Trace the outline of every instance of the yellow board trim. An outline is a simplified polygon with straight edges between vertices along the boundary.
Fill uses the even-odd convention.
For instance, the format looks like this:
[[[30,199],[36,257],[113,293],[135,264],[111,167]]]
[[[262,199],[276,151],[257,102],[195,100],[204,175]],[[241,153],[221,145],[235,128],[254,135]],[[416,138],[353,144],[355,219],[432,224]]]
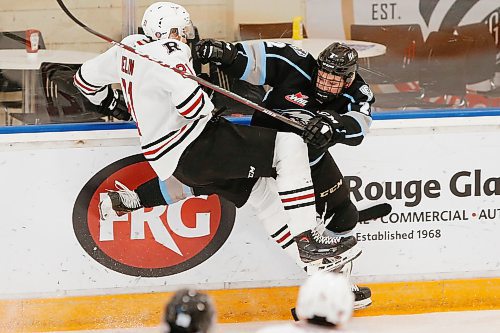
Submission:
[[[160,322],[164,305],[172,293],[149,293],[141,294],[86,296],[43,299],[28,299],[0,300],[0,332],[32,332],[103,329],[157,326]],[[373,306],[356,312],[355,316],[389,315],[452,311],[500,309],[500,278],[484,279],[448,280],[437,281],[384,283],[366,284],[372,291]],[[277,320],[290,320],[290,308],[294,306],[298,287],[274,287],[265,288],[214,290],[207,291],[214,299],[218,314],[219,323]]]

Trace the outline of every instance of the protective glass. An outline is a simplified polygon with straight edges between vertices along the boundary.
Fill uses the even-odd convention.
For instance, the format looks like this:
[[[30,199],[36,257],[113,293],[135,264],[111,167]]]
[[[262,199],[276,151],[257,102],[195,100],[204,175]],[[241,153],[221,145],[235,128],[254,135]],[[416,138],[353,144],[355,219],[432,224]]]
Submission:
[[[187,39],[194,39],[195,37],[195,29],[193,23],[192,25],[192,21],[190,21],[188,25],[185,26],[183,30],[184,36]]]
[[[195,30],[193,25],[191,21],[185,27],[181,28],[173,28],[171,29],[169,34],[169,38],[175,38],[178,36],[182,38],[187,40],[196,38],[195,37]]]
[[[345,85],[345,81],[343,76],[332,74],[318,69],[318,71],[316,82],[316,88],[321,91],[327,93],[336,95],[341,92]]]

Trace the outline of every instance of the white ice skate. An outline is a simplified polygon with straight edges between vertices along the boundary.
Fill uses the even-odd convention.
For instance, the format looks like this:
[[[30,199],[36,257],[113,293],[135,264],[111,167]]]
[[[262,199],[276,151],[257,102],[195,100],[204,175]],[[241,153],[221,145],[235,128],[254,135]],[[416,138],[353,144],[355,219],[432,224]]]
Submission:
[[[138,196],[137,193],[129,189],[124,185],[118,181],[115,181],[115,185],[118,190],[114,191],[109,189],[104,198],[100,202],[98,206],[101,220],[105,220],[113,216],[121,216],[137,209],[142,208],[142,205]]]

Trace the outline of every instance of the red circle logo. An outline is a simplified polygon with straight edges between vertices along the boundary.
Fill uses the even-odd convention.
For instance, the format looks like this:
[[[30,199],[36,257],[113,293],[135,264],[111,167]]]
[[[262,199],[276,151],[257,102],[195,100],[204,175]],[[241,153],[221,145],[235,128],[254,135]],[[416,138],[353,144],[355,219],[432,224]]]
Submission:
[[[113,163],[97,173],[82,189],[76,201],[73,212],[73,227],[78,240],[85,251],[101,264],[115,271],[134,276],[150,276],[155,277],[175,274],[189,269],[203,262],[215,253],[227,239],[234,225],[235,209],[233,204],[215,195],[190,198],[172,205],[140,209],[124,215],[101,220],[98,211],[98,204],[108,190],[115,190],[115,180],[132,189],[157,176],[142,155],[135,155]]]

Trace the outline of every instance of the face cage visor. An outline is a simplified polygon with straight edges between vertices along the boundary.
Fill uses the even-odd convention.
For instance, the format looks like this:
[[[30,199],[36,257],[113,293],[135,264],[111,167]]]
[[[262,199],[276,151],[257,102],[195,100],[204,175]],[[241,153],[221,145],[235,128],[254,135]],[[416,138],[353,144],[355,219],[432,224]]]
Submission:
[[[190,40],[194,39],[195,37],[195,30],[194,26],[190,20],[188,24],[188,25],[182,28],[172,28],[168,34],[168,38],[173,38],[178,36],[185,39]],[[166,34],[165,32],[162,36],[163,36],[167,35]]]
[[[315,88],[316,96],[317,100],[322,103],[332,99],[338,96],[343,90],[346,85],[346,76],[337,75],[318,69],[316,76]]]

